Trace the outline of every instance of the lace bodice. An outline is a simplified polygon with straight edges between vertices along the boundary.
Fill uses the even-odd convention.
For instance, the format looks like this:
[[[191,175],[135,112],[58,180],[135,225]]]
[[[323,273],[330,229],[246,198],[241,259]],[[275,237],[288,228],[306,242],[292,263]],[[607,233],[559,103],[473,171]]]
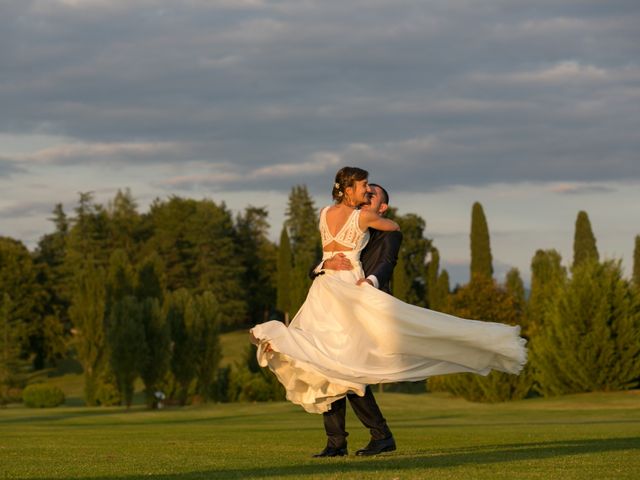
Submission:
[[[329,207],[326,207],[321,210],[319,225],[323,249],[334,241],[344,247],[351,248],[354,253],[359,253],[366,245],[369,239],[369,232],[367,228],[364,232],[360,230],[359,221],[360,210],[354,210],[348,218],[342,227],[335,236],[330,233],[326,218],[326,213]]]

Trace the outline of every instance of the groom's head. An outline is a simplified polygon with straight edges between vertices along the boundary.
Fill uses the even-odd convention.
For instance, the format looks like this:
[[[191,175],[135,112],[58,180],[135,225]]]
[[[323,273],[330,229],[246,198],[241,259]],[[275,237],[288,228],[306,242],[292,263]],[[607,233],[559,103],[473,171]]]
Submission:
[[[374,211],[382,216],[388,210],[389,206],[389,197],[388,193],[384,188],[377,184],[371,183],[369,185],[371,191],[367,196],[367,203],[363,204],[361,209],[366,209]]]

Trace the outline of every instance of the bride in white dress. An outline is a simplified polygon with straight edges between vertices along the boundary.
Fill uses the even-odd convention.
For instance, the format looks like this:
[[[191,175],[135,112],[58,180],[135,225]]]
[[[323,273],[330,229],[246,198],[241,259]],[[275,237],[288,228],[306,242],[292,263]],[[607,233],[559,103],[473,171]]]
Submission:
[[[400,229],[395,222],[378,216],[375,212],[356,209],[364,200],[368,190],[367,171],[347,166],[337,173],[333,193],[336,205],[321,209],[319,226],[323,248],[323,261],[341,252],[350,259],[354,268],[350,270],[327,270],[315,279],[302,306],[288,327],[278,321],[270,321],[251,328],[252,341],[258,345],[257,357],[260,365],[271,369],[285,388],[287,399],[312,413],[322,413],[329,410],[331,403],[351,392],[362,396],[368,384],[416,381],[435,375],[463,372],[471,372],[486,375],[492,370],[518,374],[526,362],[526,340],[519,336],[520,327],[475,320],[469,320],[407,304],[365,282],[359,255],[369,240],[368,228],[388,231]]]

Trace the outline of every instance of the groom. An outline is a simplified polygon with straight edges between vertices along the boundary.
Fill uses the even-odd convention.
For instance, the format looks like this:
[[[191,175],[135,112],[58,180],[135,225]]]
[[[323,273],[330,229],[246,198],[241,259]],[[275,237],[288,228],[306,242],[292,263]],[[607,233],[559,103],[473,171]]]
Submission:
[[[360,420],[371,432],[371,440],[365,448],[356,451],[357,456],[368,456],[395,450],[396,446],[393,436],[377,404],[370,387],[367,386],[363,397],[352,393],[332,403],[330,411],[323,413],[324,426],[327,436],[327,445],[323,451],[313,457],[331,457],[347,455],[347,433],[345,429],[346,399],[347,397],[355,413]],[[385,232],[371,229],[369,242],[361,254],[360,258],[366,278],[359,280],[358,284],[367,282],[385,292],[390,293],[389,285],[402,240],[402,233],[398,231]],[[360,208],[372,210],[383,216],[389,207],[389,197],[387,191],[377,184],[369,184],[370,191],[367,195],[367,202]],[[350,270],[354,267],[344,254],[339,253],[332,258],[326,260],[310,273],[313,278],[324,273],[323,270]]]

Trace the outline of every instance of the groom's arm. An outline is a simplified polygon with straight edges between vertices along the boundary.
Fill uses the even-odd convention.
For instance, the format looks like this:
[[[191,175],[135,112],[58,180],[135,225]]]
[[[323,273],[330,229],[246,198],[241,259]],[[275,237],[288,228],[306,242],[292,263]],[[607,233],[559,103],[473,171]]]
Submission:
[[[369,273],[369,276],[375,276],[379,285],[386,285],[391,279],[394,268],[397,263],[399,251],[403,237],[401,231],[391,231],[393,232],[388,232],[382,240],[381,254],[378,261]]]

